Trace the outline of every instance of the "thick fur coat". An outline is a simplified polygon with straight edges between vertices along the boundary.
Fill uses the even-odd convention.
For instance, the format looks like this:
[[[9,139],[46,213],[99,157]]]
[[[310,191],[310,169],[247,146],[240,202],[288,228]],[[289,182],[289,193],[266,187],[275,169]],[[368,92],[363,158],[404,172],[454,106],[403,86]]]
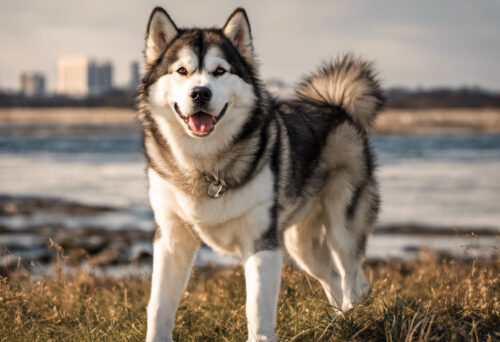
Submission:
[[[163,9],[157,7],[150,16],[146,37],[145,75],[139,89],[138,108],[144,134],[144,147],[148,163],[149,195],[157,228],[154,244],[152,290],[149,304],[147,341],[171,341],[176,309],[201,242],[222,253],[228,253],[241,259],[244,264],[247,290],[248,341],[270,341],[276,338],[274,334],[283,252],[288,253],[298,265],[320,282],[330,303],[340,312],[352,308],[369,289],[361,269],[368,234],[376,221],[379,203],[374,158],[366,133],[383,103],[382,92],[370,64],[349,55],[327,64],[298,84],[295,98],[285,101],[273,97],[263,88],[258,76],[250,27],[245,10],[237,9],[221,29],[179,29]]]

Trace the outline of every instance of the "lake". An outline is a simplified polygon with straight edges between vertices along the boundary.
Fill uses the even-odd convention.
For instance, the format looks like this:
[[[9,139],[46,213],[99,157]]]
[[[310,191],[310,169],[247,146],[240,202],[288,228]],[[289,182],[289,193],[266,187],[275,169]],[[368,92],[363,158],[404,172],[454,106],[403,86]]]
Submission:
[[[95,215],[85,216],[36,214],[0,217],[0,225],[13,230],[35,225],[57,223],[69,229],[83,225],[113,230],[134,229],[149,231],[153,229],[152,215],[147,202],[147,185],[140,133],[135,130],[108,130],[104,129],[86,132],[45,131],[41,132],[0,136],[0,194],[15,196],[35,196],[57,198],[89,204],[113,206],[121,210]],[[488,229],[500,230],[500,135],[455,134],[451,135],[380,135],[372,137],[372,144],[378,158],[378,177],[381,188],[382,202],[379,226],[400,226],[415,225],[432,227]],[[376,236],[369,241],[368,256],[377,257],[396,256],[419,247],[458,249],[465,244],[460,238],[411,236]],[[482,247],[498,244],[498,238],[476,242]]]

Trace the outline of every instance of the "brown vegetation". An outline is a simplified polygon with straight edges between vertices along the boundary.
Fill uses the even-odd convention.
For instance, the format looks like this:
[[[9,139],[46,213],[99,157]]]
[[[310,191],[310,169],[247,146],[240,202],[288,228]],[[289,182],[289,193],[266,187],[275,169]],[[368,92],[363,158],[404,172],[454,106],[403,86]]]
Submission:
[[[332,322],[329,316],[332,312],[317,282],[288,265],[284,270],[278,313],[277,332],[284,341],[342,341],[349,340],[372,341],[459,341],[464,340],[491,341],[500,339],[500,260],[488,260],[469,262],[450,260],[438,260],[430,255],[418,261],[405,263],[394,261],[371,263],[365,267],[373,286],[372,293],[359,307]],[[83,274],[67,276],[61,273],[34,281],[21,274],[13,274],[0,280],[0,341],[142,341],[145,335],[146,323],[146,306],[149,290],[149,280],[142,278],[98,278]],[[174,336],[179,341],[240,341],[246,339],[246,322],[244,316],[244,281],[241,268],[205,268],[195,270],[179,308]]]
[[[378,134],[435,133],[500,133],[500,109],[450,109],[386,109],[377,118],[373,133]],[[107,108],[99,107],[97,108],[7,108],[0,109],[0,124],[21,125],[58,125],[75,126],[84,125],[88,126],[97,125],[122,126],[139,128],[135,118],[135,111],[127,108]]]
[[[381,113],[377,118],[375,125],[374,133],[381,134],[434,133],[500,133],[500,109],[422,109],[418,110],[412,109],[388,109]]]

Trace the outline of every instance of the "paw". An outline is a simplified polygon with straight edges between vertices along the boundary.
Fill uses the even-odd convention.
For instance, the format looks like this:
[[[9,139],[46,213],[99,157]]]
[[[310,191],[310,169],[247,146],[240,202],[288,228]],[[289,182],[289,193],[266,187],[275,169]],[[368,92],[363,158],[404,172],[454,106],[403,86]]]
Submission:
[[[148,334],[146,338],[146,342],[174,342],[174,341],[171,335],[158,335]]]
[[[359,271],[358,275],[359,293],[359,297],[362,298],[363,298],[369,295],[371,291],[371,286],[366,279],[363,273]]]
[[[278,336],[267,337],[259,335],[259,336],[251,338],[248,339],[247,342],[277,342],[279,341],[277,337]]]

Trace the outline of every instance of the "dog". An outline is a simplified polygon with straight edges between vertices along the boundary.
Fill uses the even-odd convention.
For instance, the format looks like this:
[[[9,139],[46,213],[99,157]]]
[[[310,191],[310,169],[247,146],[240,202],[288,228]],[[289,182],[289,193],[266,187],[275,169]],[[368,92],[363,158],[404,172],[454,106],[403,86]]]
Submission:
[[[175,313],[200,244],[204,243],[216,251],[232,255],[242,260],[246,282],[246,314],[248,322],[248,341],[273,341],[278,338],[274,334],[282,264],[285,252],[305,271],[320,282],[329,301],[340,313],[355,306],[369,290],[362,268],[367,238],[377,218],[379,199],[375,170],[375,159],[366,133],[384,102],[382,91],[371,64],[348,54],[324,65],[297,85],[294,97],[288,100],[278,99],[267,92],[259,78],[250,25],[245,10],[238,8],[231,14],[222,28],[204,29],[179,29],[166,11],[159,7],[153,10],[148,22],[144,52],[145,74],[138,91],[138,117],[141,123],[149,184],[149,200],[154,213],[156,232],[153,244],[153,265],[151,294],[147,310],[147,341],[172,341]]]

